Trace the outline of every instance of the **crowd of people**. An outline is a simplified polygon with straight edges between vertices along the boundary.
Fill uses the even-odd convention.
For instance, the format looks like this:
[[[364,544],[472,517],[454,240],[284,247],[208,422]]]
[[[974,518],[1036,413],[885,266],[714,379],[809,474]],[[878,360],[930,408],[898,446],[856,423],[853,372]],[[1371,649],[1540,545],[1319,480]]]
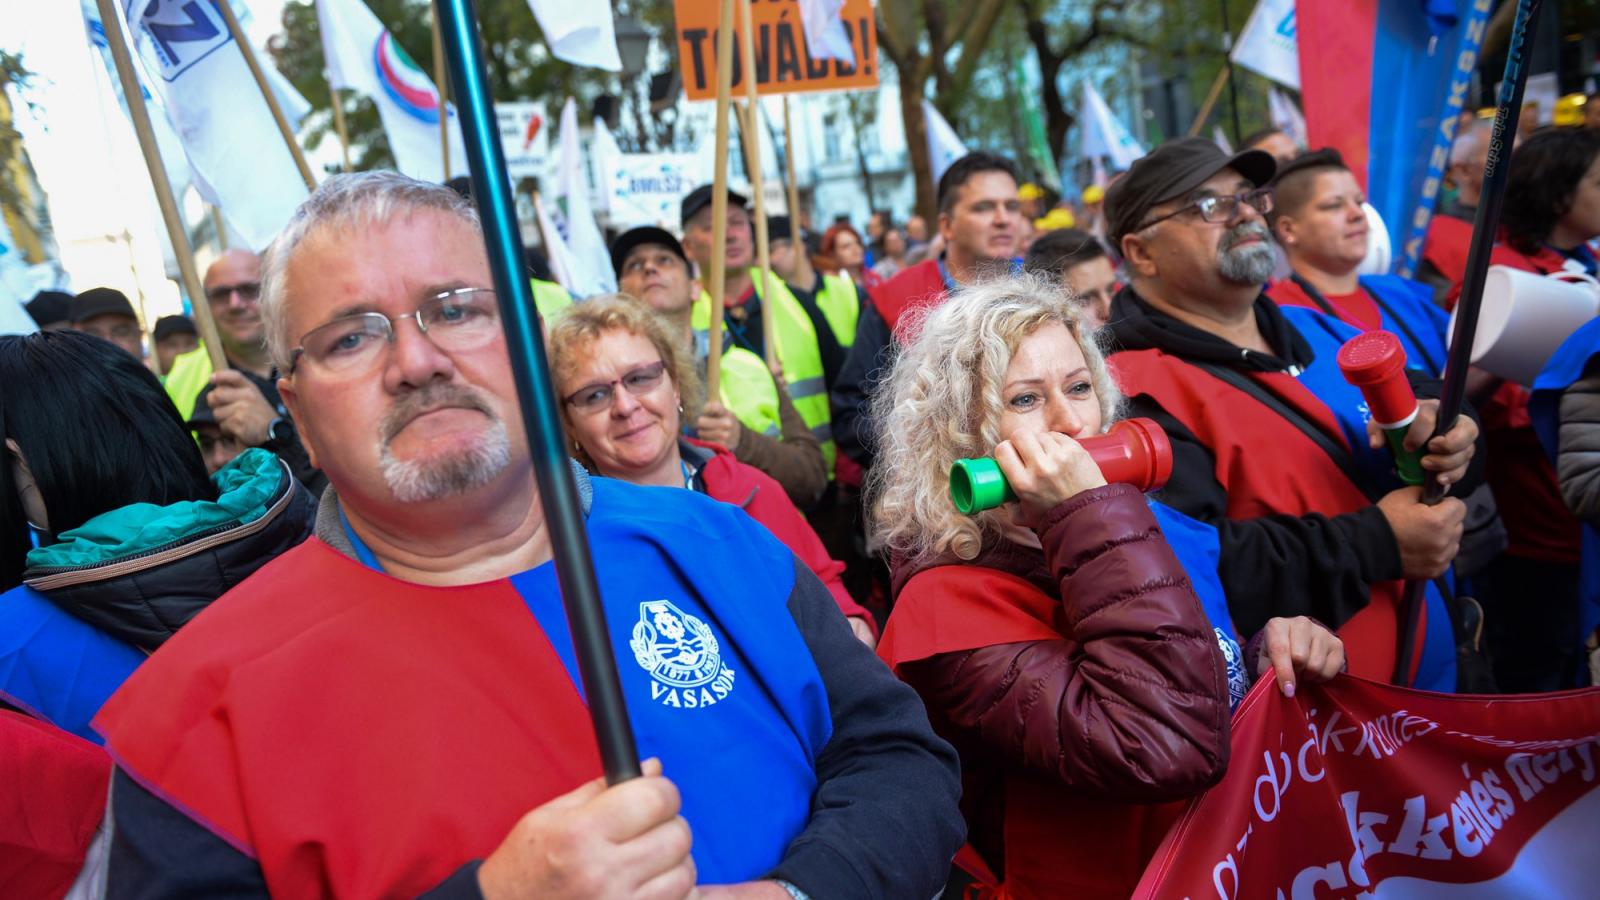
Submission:
[[[1600,343],[1563,350],[1560,376],[1526,387],[1474,370],[1461,416],[1438,421],[1449,311],[1459,298],[1486,135],[1470,127],[1452,154],[1452,189],[1428,237],[1422,281],[1368,270],[1372,229],[1359,178],[1333,150],[1302,151],[1271,129],[1234,154],[1203,138],[1174,139],[1055,212],[1007,157],[978,151],[953,162],[938,183],[938,216],[811,229],[780,215],[769,222],[771,277],[759,271],[747,198],[728,191],[725,243],[715,245],[711,184],[683,197],[680,228],[634,227],[610,242],[620,294],[576,299],[532,272],[561,423],[644,776],[607,786],[590,723],[477,211],[468,192],[378,171],[328,177],[262,253],[228,250],[204,272],[204,298],[228,366],[216,370],[188,317],[161,318],[147,336],[128,298],[113,289],[41,294],[27,305],[40,332],[0,338],[0,761],[1,871],[39,896],[816,897],[1127,897],[1177,810],[1227,771],[1230,715],[1258,679],[1291,698],[1298,684],[1350,674],[1436,692],[1533,693],[1593,684],[1600,596]],[[1515,150],[1496,262],[1530,272],[1600,275],[1600,129],[1532,132]],[[1347,340],[1378,328],[1399,338],[1418,407],[1400,442],[1447,497],[1427,505],[1335,358]],[[1082,444],[1129,417],[1158,425],[1171,447],[1170,475],[1156,492],[1109,481]],[[1012,491],[1002,507],[965,515],[950,500],[952,462],[992,457]],[[1418,627],[1406,625],[1406,582],[1426,583]],[[724,272],[719,311],[706,281],[718,255]]]

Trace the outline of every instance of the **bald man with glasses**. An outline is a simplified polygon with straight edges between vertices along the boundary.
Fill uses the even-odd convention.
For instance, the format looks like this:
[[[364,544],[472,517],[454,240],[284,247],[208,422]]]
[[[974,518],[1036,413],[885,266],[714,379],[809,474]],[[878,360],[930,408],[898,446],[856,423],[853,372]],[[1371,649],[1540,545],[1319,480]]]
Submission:
[[[1352,673],[1388,681],[1396,664],[1403,578],[1434,579],[1447,573],[1461,540],[1464,505],[1452,496],[1435,507],[1419,503],[1419,488],[1402,485],[1381,436],[1368,422],[1364,399],[1341,376],[1335,356],[1357,330],[1316,310],[1278,307],[1262,291],[1274,268],[1272,238],[1264,217],[1273,210],[1274,158],[1258,149],[1230,156],[1203,138],[1169,141],[1138,162],[1106,194],[1109,237],[1121,252],[1128,281],[1111,303],[1111,365],[1129,399],[1130,414],[1160,421],[1173,441],[1174,469],[1162,501],[1219,527],[1221,573],[1237,627],[1253,634],[1271,617],[1307,615],[1341,631]],[[1401,675],[1405,683],[1431,690],[1456,690],[1456,644],[1448,599],[1432,587],[1412,670]],[[1445,435],[1428,443],[1421,463],[1426,477],[1437,477],[1459,495],[1480,478],[1481,462],[1468,471],[1479,429],[1465,415]],[[1438,400],[1424,399],[1405,440],[1409,448],[1421,447],[1433,430]],[[1408,373],[1419,397],[1437,397],[1439,383],[1420,372]]]
[[[328,484],[325,476],[312,464],[275,383],[279,374],[268,353],[264,320],[260,309],[261,263],[258,255],[242,248],[225,251],[207,269],[202,280],[205,299],[217,328],[229,369],[215,372],[204,348],[176,357],[165,383],[169,395],[186,419],[192,414],[199,394],[208,388],[207,401],[219,429],[241,447],[260,447],[276,454],[288,464],[298,480],[316,496]]]

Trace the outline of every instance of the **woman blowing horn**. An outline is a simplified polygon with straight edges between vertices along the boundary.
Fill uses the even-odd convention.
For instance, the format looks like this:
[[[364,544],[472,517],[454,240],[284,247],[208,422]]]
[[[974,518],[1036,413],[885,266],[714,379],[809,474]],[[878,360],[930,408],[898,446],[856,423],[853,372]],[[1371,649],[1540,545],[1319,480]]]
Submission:
[[[1297,675],[1321,681],[1340,671],[1344,657],[1339,640],[1311,619],[1274,619],[1252,645],[1261,659],[1241,661],[1216,572],[1217,540],[1211,528],[1147,500],[1131,485],[1108,484],[1079,440],[1103,433],[1117,415],[1119,395],[1067,292],[1043,279],[1025,277],[968,287],[930,314],[896,362],[877,399],[883,430],[871,487],[874,540],[891,553],[896,601],[879,653],[923,697],[935,728],[961,750],[970,848],[957,862],[978,881],[1014,897],[1127,897],[1175,810],[1152,805],[1192,797],[1220,779],[1227,763],[1229,702],[1243,696],[1245,673],[1273,671],[1284,693],[1292,695]],[[995,457],[1018,499],[1005,507],[967,518],[954,509],[946,485],[952,460],[987,455]]]

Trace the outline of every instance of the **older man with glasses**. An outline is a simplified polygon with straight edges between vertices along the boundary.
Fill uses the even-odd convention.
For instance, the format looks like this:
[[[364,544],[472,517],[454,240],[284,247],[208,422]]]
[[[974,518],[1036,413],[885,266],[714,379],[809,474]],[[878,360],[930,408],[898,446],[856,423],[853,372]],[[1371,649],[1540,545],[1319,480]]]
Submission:
[[[307,200],[267,253],[262,307],[282,393],[314,458],[329,476],[313,537],[246,581],[155,655],[105,708],[98,723],[115,755],[113,895],[748,898],[931,897],[940,890],[962,836],[954,751],[933,735],[920,704],[853,635],[826,589],[791,553],[737,508],[689,491],[641,487],[574,471],[628,709],[645,763],[643,778],[607,787],[589,725],[476,211],[453,192],[390,172],[332,176]]]
[[[1220,528],[1222,576],[1236,624],[1243,633],[1256,633],[1273,616],[1310,615],[1339,630],[1348,648],[1351,672],[1388,681],[1397,660],[1402,578],[1436,579],[1447,572],[1461,540],[1464,505],[1452,497],[1433,507],[1419,503],[1419,488],[1402,485],[1358,391],[1343,380],[1335,356],[1356,329],[1312,309],[1280,308],[1262,293],[1275,261],[1265,214],[1273,210],[1274,158],[1259,149],[1228,156],[1206,139],[1169,141],[1141,160],[1107,193],[1108,234],[1124,258],[1128,283],[1113,300],[1109,328],[1114,353],[1110,361],[1130,404],[1129,415],[1156,418],[1172,437],[1174,469],[1162,501]],[[1456,689],[1456,642],[1444,595],[1432,587],[1411,670],[1401,679],[1428,690]],[[1446,435],[1428,442],[1421,468],[1459,494],[1471,488],[1476,423],[1464,415]],[[1424,399],[1404,444],[1421,449],[1435,425],[1438,401]],[[1409,372],[1418,396],[1437,396],[1438,382]]]

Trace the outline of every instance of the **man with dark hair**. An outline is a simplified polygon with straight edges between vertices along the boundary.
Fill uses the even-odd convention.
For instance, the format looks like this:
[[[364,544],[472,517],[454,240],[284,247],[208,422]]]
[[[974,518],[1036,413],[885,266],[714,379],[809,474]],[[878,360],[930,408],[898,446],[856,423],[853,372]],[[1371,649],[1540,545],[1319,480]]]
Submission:
[[[39,292],[23,306],[42,332],[71,329],[71,310],[73,295],[64,292],[47,290]]]
[[[1102,328],[1109,320],[1111,300],[1120,286],[1116,271],[1100,242],[1092,234],[1073,228],[1063,228],[1047,232],[1035,240],[1029,249],[1024,261],[1025,271],[1044,274],[1060,281],[1083,306],[1087,324],[1094,329]]]
[[[79,293],[73,300],[70,308],[71,328],[111,342],[140,360],[144,360],[144,333],[137,316],[129,300],[122,292],[112,288],[100,287]]]
[[[159,369],[158,374],[165,376],[170,372],[177,357],[200,348],[196,327],[186,315],[169,315],[157,320],[152,332]]]
[[[981,150],[957,159],[942,176],[938,185],[939,233],[946,247],[941,256],[908,267],[871,291],[871,302],[862,310],[853,346],[833,390],[834,435],[842,451],[865,467],[871,463],[870,395],[887,350],[893,345],[902,316],[910,310],[939,305],[951,289],[987,274],[1017,268],[1023,230],[1018,169],[1011,159]]]
[[[1406,350],[1410,367],[1437,378],[1444,368],[1448,315],[1432,301],[1432,290],[1424,284],[1396,275],[1359,275],[1359,268],[1368,251],[1369,227],[1363,208],[1365,193],[1336,150],[1324,149],[1306,154],[1280,167],[1271,184],[1276,194],[1268,220],[1292,270],[1290,276],[1269,286],[1269,296],[1280,304],[1314,308],[1362,331],[1381,328],[1398,336]]]
[[[1123,253],[1128,281],[1112,304],[1113,370],[1128,399],[1131,415],[1152,418],[1164,427],[1173,447],[1173,469],[1162,502],[1219,527],[1221,575],[1233,616],[1241,632],[1254,632],[1273,616],[1310,615],[1339,630],[1349,649],[1350,670],[1364,677],[1389,680],[1396,662],[1402,578],[1434,579],[1447,571],[1461,537],[1464,505],[1454,497],[1429,507],[1392,475],[1393,460],[1363,419],[1364,399],[1340,374],[1335,355],[1355,330],[1313,310],[1277,307],[1261,291],[1275,263],[1263,214],[1273,211],[1274,159],[1260,150],[1228,156],[1208,139],[1188,138],[1166,143],[1136,163],[1106,196],[1109,235]],[[1430,588],[1423,642],[1406,682],[1430,690],[1454,691],[1456,646],[1443,598]],[[1475,422],[1463,416],[1446,435],[1428,442],[1422,470],[1460,492],[1478,433]],[[1433,430],[1438,401],[1424,400],[1406,438],[1407,447],[1420,448]],[[1422,396],[1436,396],[1438,383],[1413,381]]]

